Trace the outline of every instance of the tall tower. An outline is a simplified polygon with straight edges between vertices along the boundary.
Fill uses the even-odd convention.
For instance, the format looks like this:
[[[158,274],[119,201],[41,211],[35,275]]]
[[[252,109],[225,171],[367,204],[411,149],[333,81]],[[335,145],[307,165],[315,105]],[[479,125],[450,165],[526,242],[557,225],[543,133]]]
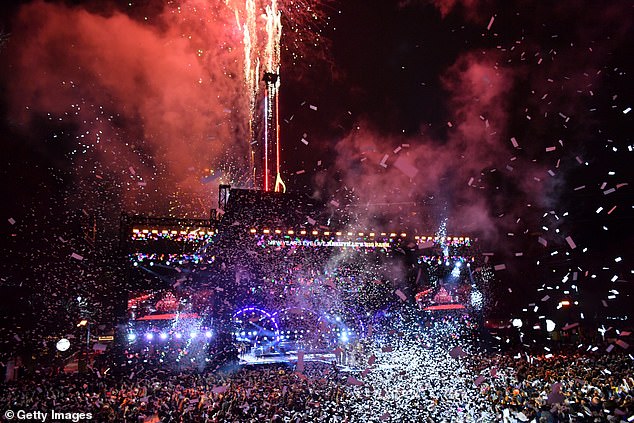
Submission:
[[[263,76],[263,80],[265,84],[264,103],[264,132],[263,149],[264,157],[259,159],[263,160],[263,191],[285,192],[286,188],[281,176],[279,125],[279,101],[278,96],[280,84],[279,74],[266,71]]]

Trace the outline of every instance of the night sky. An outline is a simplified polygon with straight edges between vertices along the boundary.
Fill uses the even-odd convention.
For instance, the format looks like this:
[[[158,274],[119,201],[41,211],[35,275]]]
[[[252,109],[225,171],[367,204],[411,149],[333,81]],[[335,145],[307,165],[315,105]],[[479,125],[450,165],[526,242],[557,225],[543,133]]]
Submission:
[[[467,0],[333,1],[283,1],[280,105],[283,176],[289,190],[338,204],[357,217],[349,226],[369,230],[381,227],[433,235],[445,221],[448,234],[477,236],[483,251],[491,251],[497,279],[490,297],[498,309],[513,314],[550,294],[552,311],[572,283],[578,287],[579,308],[560,318],[573,323],[583,316],[611,324],[613,318],[632,317],[633,172],[631,44],[634,6],[631,1],[485,1]],[[0,138],[2,142],[2,198],[0,284],[30,292],[46,288],[62,297],[91,292],[107,276],[108,254],[116,250],[120,212],[205,218],[216,205],[218,183],[248,186],[248,117],[242,73],[243,41],[233,9],[222,1],[94,1],[6,1],[2,3],[0,62]],[[87,227],[98,229],[94,243],[85,241]],[[29,299],[31,308],[46,300],[37,294]],[[87,259],[82,264],[68,258],[74,252]]]

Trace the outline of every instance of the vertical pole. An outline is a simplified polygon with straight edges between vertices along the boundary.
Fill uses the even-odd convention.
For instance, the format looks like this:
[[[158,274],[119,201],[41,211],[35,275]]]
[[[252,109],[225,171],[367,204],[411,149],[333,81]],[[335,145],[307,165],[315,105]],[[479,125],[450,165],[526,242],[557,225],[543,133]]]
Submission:
[[[268,95],[269,97],[268,83],[267,88],[265,93],[264,106],[265,119],[264,126],[264,191],[269,191],[269,184],[268,180],[269,176],[268,161],[268,151],[269,147],[268,144],[269,110],[269,102]]]

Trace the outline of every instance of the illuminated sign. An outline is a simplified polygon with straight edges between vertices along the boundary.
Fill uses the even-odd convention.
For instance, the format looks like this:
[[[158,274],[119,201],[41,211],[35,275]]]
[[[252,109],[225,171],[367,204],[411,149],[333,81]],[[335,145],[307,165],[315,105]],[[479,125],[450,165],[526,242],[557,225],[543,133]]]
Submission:
[[[276,240],[272,239],[267,241],[267,246],[280,247],[332,247],[355,248],[390,248],[391,244],[387,242],[367,241],[369,242],[359,241],[345,241],[323,240],[302,240],[298,239],[290,240]]]

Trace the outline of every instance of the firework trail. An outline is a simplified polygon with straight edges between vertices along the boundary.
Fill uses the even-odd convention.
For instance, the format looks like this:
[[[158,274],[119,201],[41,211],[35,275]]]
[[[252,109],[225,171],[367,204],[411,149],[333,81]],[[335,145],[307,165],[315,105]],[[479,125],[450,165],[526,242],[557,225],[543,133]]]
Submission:
[[[260,72],[263,71],[264,75],[279,75],[280,57],[280,46],[282,30],[281,21],[281,13],[278,8],[277,0],[273,0],[268,4],[259,3],[254,0],[245,0],[244,2],[238,1],[232,2],[227,0],[227,4],[234,12],[237,26],[243,35],[242,39],[244,52],[243,73],[247,95],[248,121],[251,148],[249,152],[251,172],[253,181],[257,179],[256,170],[256,152],[254,147],[257,143],[257,132],[256,121],[258,109],[257,104],[260,93]],[[272,132],[272,135],[277,136],[277,92],[279,88],[279,77],[267,82],[266,103],[270,98],[276,103],[268,102],[265,106],[265,144],[268,143],[268,132]],[[281,181],[279,166],[279,144],[276,143],[277,178]],[[268,148],[266,144],[264,150],[264,164],[268,166]],[[265,167],[264,174],[265,181],[264,186],[268,190],[268,169]]]
[[[279,101],[282,34],[282,14],[290,30],[287,38],[293,63],[304,56],[302,49],[319,46],[322,42],[318,24],[323,18],[320,8],[310,2],[290,0],[284,3],[273,0],[260,1],[254,0],[226,0],[226,4],[234,12],[237,28],[241,32],[244,53],[243,74],[247,96],[248,124],[250,140],[249,158],[251,179],[255,183],[259,177],[263,176],[262,184],[267,191],[272,184],[276,192],[285,191],[286,187],[281,178],[279,132]],[[263,116],[264,145],[258,149],[258,129],[259,99],[264,96]],[[265,81],[265,89],[262,93],[261,80]],[[261,160],[263,160],[263,170],[259,169]],[[269,177],[274,177],[274,181],[269,184]],[[264,158],[260,155],[257,150],[262,150]]]

